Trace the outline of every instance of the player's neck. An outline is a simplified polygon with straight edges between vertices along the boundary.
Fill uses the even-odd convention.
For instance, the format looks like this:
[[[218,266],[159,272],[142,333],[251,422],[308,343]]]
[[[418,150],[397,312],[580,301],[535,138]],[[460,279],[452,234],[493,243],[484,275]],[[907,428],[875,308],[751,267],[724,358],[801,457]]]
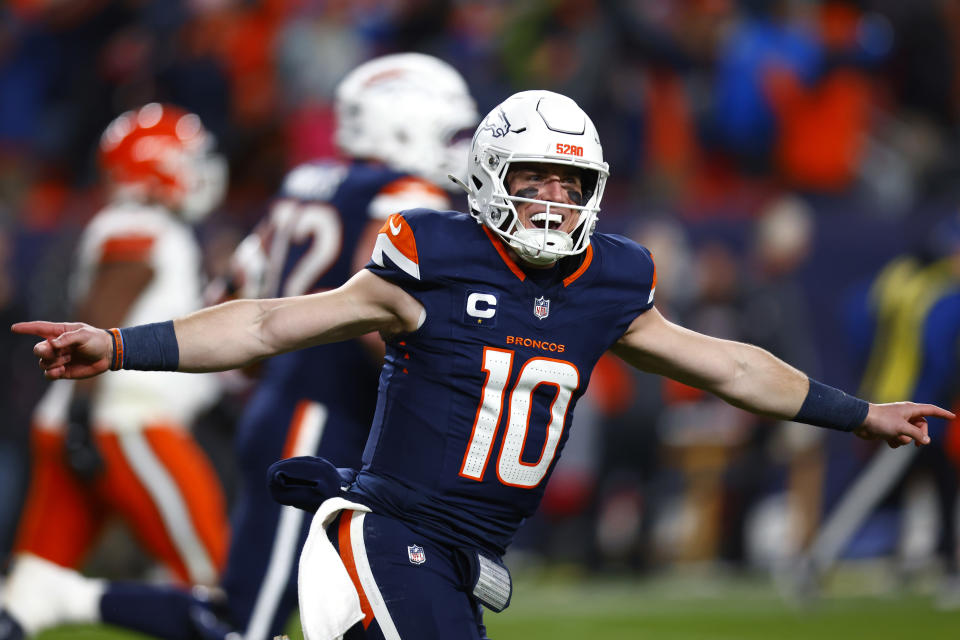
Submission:
[[[564,276],[576,270],[582,262],[584,256],[582,253],[571,256],[562,257],[549,264],[543,265],[533,264],[522,259],[513,249],[508,246],[510,257],[518,267],[534,281],[542,285],[546,282],[556,277]]]

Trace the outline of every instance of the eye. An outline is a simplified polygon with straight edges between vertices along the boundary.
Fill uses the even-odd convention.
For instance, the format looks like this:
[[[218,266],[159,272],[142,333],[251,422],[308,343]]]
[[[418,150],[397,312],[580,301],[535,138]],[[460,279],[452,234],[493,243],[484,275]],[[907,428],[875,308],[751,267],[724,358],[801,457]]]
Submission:
[[[577,172],[572,172],[563,176],[562,179],[564,184],[580,189],[582,185],[581,175]]]

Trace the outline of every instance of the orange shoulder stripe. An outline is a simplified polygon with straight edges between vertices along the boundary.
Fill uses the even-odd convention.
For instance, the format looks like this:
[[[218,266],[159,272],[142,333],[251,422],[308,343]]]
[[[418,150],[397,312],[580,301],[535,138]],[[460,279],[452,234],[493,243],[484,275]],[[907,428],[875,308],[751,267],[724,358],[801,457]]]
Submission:
[[[584,260],[578,269],[568,277],[563,280],[564,287],[568,286],[584,273],[592,262],[593,254],[593,246],[588,244],[585,254]]]
[[[520,268],[511,258],[502,242],[486,225],[482,225],[483,230],[506,265],[521,281],[525,281],[526,275]]]
[[[103,244],[100,259],[100,263],[129,262],[140,262],[145,261],[155,241],[154,236],[140,235],[128,235],[110,238]]]
[[[385,235],[389,241],[402,255],[410,260],[415,264],[419,264],[418,259],[418,254],[414,235],[409,225],[400,214],[391,214],[377,233]]]
[[[389,183],[382,188],[379,193],[387,195],[418,194],[426,192],[433,195],[446,197],[446,192],[432,183],[421,178],[410,176],[408,177],[400,178]]]

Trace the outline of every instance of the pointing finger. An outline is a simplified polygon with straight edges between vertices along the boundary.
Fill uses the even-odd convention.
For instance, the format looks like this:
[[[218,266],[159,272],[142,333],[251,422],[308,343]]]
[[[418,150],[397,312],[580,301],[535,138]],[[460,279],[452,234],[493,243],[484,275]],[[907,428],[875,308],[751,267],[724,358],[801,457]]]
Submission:
[[[34,335],[48,339],[53,338],[64,332],[68,328],[62,323],[54,323],[43,321],[31,321],[27,322],[14,323],[11,327],[13,333],[24,335]]]
[[[957,416],[953,412],[949,411],[935,405],[927,404],[918,404],[911,408],[914,410],[911,412],[913,417],[926,416],[931,416],[946,419],[953,419]]]

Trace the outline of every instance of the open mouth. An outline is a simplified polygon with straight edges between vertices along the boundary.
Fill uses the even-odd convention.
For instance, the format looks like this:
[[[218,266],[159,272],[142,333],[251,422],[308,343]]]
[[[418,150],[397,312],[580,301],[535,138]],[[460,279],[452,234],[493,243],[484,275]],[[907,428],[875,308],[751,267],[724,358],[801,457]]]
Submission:
[[[545,227],[550,230],[556,230],[560,228],[563,222],[563,216],[558,214],[543,212],[532,215],[530,220],[536,227],[541,229]]]

